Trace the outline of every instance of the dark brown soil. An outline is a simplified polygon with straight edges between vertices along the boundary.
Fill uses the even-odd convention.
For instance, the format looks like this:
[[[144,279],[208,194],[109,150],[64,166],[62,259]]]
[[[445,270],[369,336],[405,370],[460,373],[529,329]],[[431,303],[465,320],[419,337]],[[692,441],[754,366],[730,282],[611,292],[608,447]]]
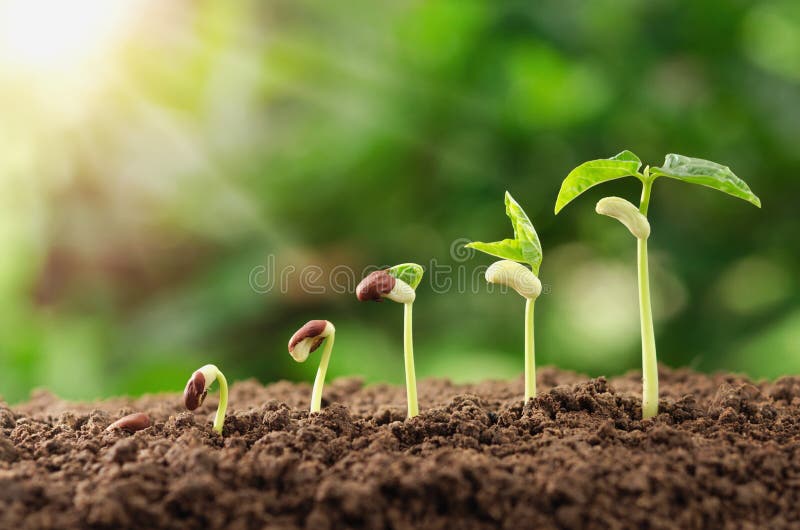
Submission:
[[[0,528],[168,528],[172,529],[485,528],[798,528],[800,517],[800,378],[785,378],[772,383],[756,383],[731,375],[706,376],[687,371],[662,371],[662,412],[656,419],[639,421],[639,382],[636,374],[607,381],[544,368],[540,373],[540,396],[523,406],[521,381],[458,386],[437,379],[420,383],[421,416],[405,421],[404,389],[390,386],[363,386],[355,379],[340,380],[326,386],[324,412],[308,417],[309,386],[280,383],[264,387],[251,380],[233,385],[224,439],[210,431],[217,398],[213,394],[195,414],[182,411],[179,394],[81,404],[63,402],[46,393],[35,394],[30,402],[10,409],[0,405]],[[127,413],[148,412],[153,426],[135,433],[104,430]]]

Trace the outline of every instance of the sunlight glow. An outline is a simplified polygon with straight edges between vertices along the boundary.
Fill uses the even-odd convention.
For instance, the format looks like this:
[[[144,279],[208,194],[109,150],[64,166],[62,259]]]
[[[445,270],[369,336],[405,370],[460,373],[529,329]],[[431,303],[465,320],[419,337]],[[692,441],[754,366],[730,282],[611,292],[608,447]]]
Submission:
[[[4,61],[36,73],[45,74],[60,72],[74,72],[76,68],[89,65],[93,60],[106,53],[119,41],[124,24],[137,0],[0,0],[0,54]]]

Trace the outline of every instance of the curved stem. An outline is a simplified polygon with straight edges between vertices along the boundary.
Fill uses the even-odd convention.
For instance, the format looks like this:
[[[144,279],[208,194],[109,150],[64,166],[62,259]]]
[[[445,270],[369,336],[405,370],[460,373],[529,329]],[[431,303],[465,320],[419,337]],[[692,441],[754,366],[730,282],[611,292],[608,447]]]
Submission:
[[[221,435],[223,428],[228,401],[228,385],[225,377],[222,372],[218,370],[217,374],[217,378],[220,390],[219,402],[218,407],[212,429]]]
[[[534,341],[534,309],[535,299],[531,298],[526,300],[525,319],[525,400],[526,402],[531,398],[536,396],[535,350]]]
[[[326,340],[326,343],[323,351],[313,387],[311,400],[310,413],[319,412],[321,409],[321,403],[323,387],[326,376],[326,373],[333,345],[335,335],[331,334]]]
[[[412,318],[412,303],[404,304],[404,354],[407,394],[408,415],[409,419],[418,415],[418,407],[416,381],[415,373],[413,349]]]

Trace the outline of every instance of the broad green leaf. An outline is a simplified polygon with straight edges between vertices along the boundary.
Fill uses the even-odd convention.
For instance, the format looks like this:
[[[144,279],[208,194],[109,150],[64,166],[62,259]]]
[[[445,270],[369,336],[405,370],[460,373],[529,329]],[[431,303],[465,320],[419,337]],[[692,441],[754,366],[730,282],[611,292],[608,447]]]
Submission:
[[[528,263],[521,249],[521,245],[519,241],[515,239],[506,239],[501,241],[485,243],[483,242],[472,242],[466,245],[467,248],[472,248],[487,254],[497,257],[523,263]]]
[[[509,192],[505,192],[505,201],[506,213],[511,221],[514,232],[515,239],[519,244],[519,248],[523,257],[523,262],[530,264],[534,274],[538,274],[542,259],[542,250],[540,241],[536,232],[526,213],[514,199]]]
[[[706,186],[718,190],[761,207],[761,201],[750,189],[748,185],[738,177],[727,167],[707,160],[675,154],[668,154],[662,167],[650,168],[651,176],[665,176],[686,182]]]
[[[424,273],[423,267],[414,263],[404,263],[392,267],[387,270],[387,273],[394,277],[403,281],[408,284],[414,289],[419,285]]]
[[[580,165],[571,171],[563,182],[556,201],[555,210],[556,214],[576,197],[588,189],[600,183],[628,176],[636,176],[641,178],[638,171],[641,166],[641,160],[629,150],[625,150],[611,158],[588,161]]]

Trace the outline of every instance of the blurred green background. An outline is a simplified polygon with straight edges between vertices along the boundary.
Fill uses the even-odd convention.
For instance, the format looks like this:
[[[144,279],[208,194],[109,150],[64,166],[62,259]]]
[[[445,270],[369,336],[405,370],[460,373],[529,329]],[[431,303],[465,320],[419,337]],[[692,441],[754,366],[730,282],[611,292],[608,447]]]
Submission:
[[[424,280],[415,305],[415,339],[418,375],[468,380],[515,377],[522,372],[523,299],[513,294],[488,293],[482,281],[469,281],[475,268],[492,262],[486,255],[464,260],[463,239],[495,240],[512,235],[503,211],[503,192],[508,189],[529,213],[543,242],[545,294],[537,305],[537,361],[594,374],[614,374],[640,366],[634,241],[620,225],[593,213],[595,200],[613,194],[636,200],[641,186],[630,178],[591,190],[555,218],[552,209],[561,180],[574,165],[628,148],[655,166],[670,151],[727,163],[763,199],[763,210],[712,190],[663,179],[655,185],[651,210],[651,267],[659,358],[668,365],[745,372],[759,378],[800,372],[800,212],[800,5],[795,1],[552,0],[539,2],[266,0],[238,2],[129,0],[0,0],[0,395],[13,402],[25,399],[33,387],[44,387],[71,399],[181,389],[193,369],[213,361],[231,378],[311,380],[317,359],[296,365],[285,350],[290,334],[309,318],[328,318],[338,329],[329,376],[360,375],[371,381],[402,382],[402,308],[393,304],[358,304],[352,292],[316,291],[337,266],[389,265],[407,261],[453,267],[450,288],[435,289]],[[291,267],[296,271],[272,289],[254,289],[251,281]],[[322,278],[300,278],[307,266],[321,267]]]

